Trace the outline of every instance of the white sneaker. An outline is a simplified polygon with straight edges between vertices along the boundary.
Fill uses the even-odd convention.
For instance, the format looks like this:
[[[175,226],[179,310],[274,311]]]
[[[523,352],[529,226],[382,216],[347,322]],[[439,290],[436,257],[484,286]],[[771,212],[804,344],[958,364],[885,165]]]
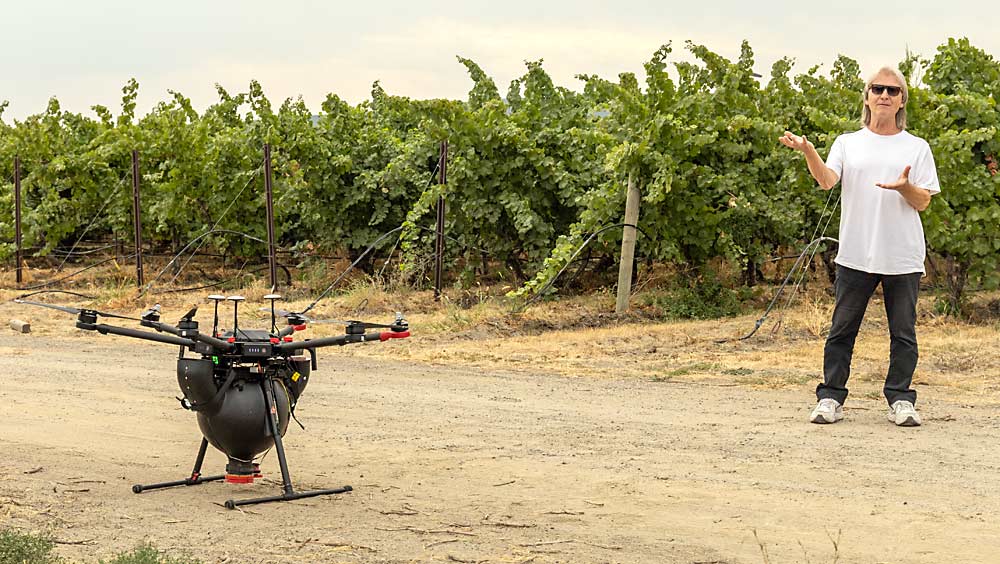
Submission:
[[[921,426],[921,421],[920,416],[911,402],[904,400],[900,400],[893,403],[888,414],[888,420],[898,426]]]
[[[834,423],[843,419],[843,409],[841,404],[834,399],[830,398],[825,398],[820,400],[810,415],[810,422],[820,424],[825,424]]]

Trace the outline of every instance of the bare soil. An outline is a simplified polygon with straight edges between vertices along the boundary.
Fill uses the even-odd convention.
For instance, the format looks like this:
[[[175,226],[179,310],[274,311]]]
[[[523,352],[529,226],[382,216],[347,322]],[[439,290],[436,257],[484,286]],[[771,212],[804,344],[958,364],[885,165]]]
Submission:
[[[368,562],[635,562],[720,564],[797,562],[884,563],[1000,563],[1000,469],[996,329],[943,327],[922,319],[923,355],[917,381],[924,427],[903,429],[889,424],[878,392],[888,346],[875,308],[859,343],[846,420],[830,427],[807,424],[823,348],[809,320],[828,318],[825,311],[803,316],[785,337],[717,345],[712,339],[739,335],[753,319],[720,322],[637,325],[528,332],[495,321],[480,332],[422,337],[417,319],[412,340],[320,351],[320,365],[298,406],[305,431],[292,424],[284,441],[297,490],[352,485],[353,493],[226,510],[224,500],[280,494],[280,473],[273,452],[262,461],[266,478],[249,487],[218,483],[133,494],[130,485],[186,478],[201,439],[194,415],[179,408],[174,368],[177,350],[170,346],[78,332],[59,313],[31,315],[35,330],[26,336],[7,330],[0,354],[0,526],[51,533],[63,557],[90,563],[147,542],[175,554],[187,553],[208,563]],[[204,472],[220,472],[225,458],[211,451]],[[17,310],[4,304],[4,324]]]

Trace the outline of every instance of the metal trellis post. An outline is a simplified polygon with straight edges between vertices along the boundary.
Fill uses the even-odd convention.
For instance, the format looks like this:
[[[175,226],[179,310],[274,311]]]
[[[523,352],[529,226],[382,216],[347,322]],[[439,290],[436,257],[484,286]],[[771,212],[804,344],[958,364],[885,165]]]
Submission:
[[[138,150],[133,150],[131,155],[132,161],[133,214],[134,238],[136,253],[136,265],[137,287],[141,288],[144,284],[142,256],[141,215],[141,204],[139,184],[139,169]]]
[[[435,292],[434,297],[435,301],[440,301],[443,264],[444,240],[445,206],[445,200],[443,194],[439,196],[437,204],[437,219],[435,253]],[[448,141],[442,141],[440,145],[439,169],[440,173],[440,183],[443,187],[447,182],[447,165],[448,145]]]
[[[19,288],[22,283],[22,242],[21,219],[21,204],[20,163],[19,156],[15,156],[14,161],[15,219],[15,249],[16,271],[16,283]]]
[[[271,149],[270,144],[264,144],[264,151],[265,182],[266,200],[266,213],[268,244],[268,257],[271,287],[271,291],[274,292],[278,290],[276,270],[276,258],[275,243],[272,178]]]

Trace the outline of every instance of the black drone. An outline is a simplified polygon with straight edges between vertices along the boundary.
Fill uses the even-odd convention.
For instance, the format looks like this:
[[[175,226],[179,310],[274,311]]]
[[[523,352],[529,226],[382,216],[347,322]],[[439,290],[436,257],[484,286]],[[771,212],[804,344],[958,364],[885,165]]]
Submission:
[[[132,486],[133,493],[176,486],[190,486],[221,480],[231,483],[250,483],[261,476],[257,457],[273,446],[277,454],[283,481],[282,495],[224,502],[226,508],[277,501],[284,501],[351,491],[351,487],[296,492],[292,484],[281,439],[312,371],[317,369],[316,348],[403,338],[410,336],[408,324],[398,312],[393,323],[385,325],[346,320],[345,335],[295,341],[291,334],[304,330],[311,320],[300,313],[276,311],[274,305],[282,296],[270,294],[263,297],[271,302],[271,331],[239,328],[238,307],[244,296],[209,295],[216,309],[211,334],[199,332],[195,307],[185,314],[176,326],[161,322],[159,303],[136,319],[90,309],[81,309],[19,299],[14,302],[54,309],[77,315],[76,325],[79,329],[176,345],[180,347],[177,363],[177,378],[183,397],[178,398],[183,408],[196,412],[203,437],[191,475],[183,480]],[[225,475],[201,476],[201,470],[208,443],[229,457]],[[223,301],[233,301],[233,330],[219,333],[219,303]],[[97,323],[99,317],[133,320],[155,332]],[[287,319],[287,325],[279,330],[276,321],[279,316]]]

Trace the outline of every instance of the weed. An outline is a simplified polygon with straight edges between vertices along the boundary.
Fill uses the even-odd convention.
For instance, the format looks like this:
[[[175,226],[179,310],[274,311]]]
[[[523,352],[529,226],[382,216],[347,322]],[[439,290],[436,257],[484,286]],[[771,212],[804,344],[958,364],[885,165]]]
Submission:
[[[798,386],[806,384],[810,382],[814,379],[814,375],[810,372],[784,371],[777,371],[775,372],[762,372],[752,376],[738,378],[737,382],[743,385],[776,389],[792,386]]]
[[[667,317],[675,319],[711,319],[735,316],[742,311],[742,303],[752,297],[752,290],[745,288],[734,290],[725,286],[714,273],[707,270],[698,278],[687,279],[679,285],[663,294],[647,297],[647,303],[662,310]]]
[[[100,564],[201,564],[200,561],[186,557],[172,557],[164,553],[149,545],[142,545],[129,552],[119,554],[109,561],[99,560]]]
[[[0,531],[0,564],[53,564],[61,562],[61,559],[51,554],[54,544],[47,536],[20,532],[6,529]]]
[[[69,564],[64,559],[52,554],[55,543],[47,536],[39,534],[25,533],[8,529],[0,530],[0,564]],[[118,554],[109,561],[99,560],[99,564],[202,564],[201,561],[188,557],[172,557],[158,550],[151,545],[145,544],[130,551]]]
[[[701,373],[713,371],[717,369],[717,365],[713,363],[699,362],[677,368],[666,373],[665,378],[669,379],[673,377],[689,375],[693,373]]]

